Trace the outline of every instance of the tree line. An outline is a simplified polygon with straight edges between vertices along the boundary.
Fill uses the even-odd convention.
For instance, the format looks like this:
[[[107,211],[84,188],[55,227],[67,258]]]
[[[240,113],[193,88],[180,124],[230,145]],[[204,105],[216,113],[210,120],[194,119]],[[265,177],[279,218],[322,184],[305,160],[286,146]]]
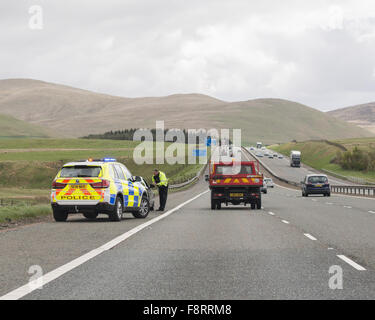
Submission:
[[[113,130],[106,132],[102,134],[91,134],[82,138],[87,139],[101,139],[120,140],[143,141],[148,140],[157,141],[161,140],[162,141],[176,142],[179,136],[179,140],[186,144],[190,143],[197,144],[200,142],[206,143],[205,142],[208,137],[205,130],[198,130],[194,133],[185,129],[163,129],[165,130],[157,129],[147,129],[131,128],[129,129],[117,130]],[[151,133],[152,137],[147,138]],[[138,137],[144,134],[141,138]],[[162,136],[162,139],[157,138]]]

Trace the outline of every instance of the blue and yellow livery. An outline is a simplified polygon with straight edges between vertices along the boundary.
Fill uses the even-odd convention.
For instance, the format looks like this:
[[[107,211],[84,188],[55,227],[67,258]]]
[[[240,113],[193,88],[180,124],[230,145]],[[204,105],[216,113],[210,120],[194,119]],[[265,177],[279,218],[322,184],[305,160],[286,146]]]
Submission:
[[[120,221],[125,212],[131,212],[135,218],[145,218],[154,206],[154,194],[145,180],[141,177],[134,177],[126,167],[112,158],[105,158],[98,160],[89,159],[84,161],[72,162],[65,164],[56,176],[53,182],[51,194],[51,203],[55,220],[58,221],[66,221],[69,214],[76,213],[82,213],[87,219],[95,219],[99,213],[108,214],[110,219],[114,221]]]

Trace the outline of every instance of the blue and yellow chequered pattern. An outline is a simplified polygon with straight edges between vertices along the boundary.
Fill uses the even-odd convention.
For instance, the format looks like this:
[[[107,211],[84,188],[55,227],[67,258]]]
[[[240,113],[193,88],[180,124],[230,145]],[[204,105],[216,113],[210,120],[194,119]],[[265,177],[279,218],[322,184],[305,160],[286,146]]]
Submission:
[[[133,186],[128,185],[128,187],[125,187],[124,190],[123,195],[124,193],[124,206],[127,207],[135,207],[139,206],[142,190],[140,190],[138,186],[132,185]]]

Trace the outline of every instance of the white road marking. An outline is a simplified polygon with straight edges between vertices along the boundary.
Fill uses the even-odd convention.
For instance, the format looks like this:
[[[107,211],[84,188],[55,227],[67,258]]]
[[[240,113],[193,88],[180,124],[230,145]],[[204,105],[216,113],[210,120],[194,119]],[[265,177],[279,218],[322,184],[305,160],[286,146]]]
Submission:
[[[370,213],[375,214],[375,211],[367,211]]]
[[[68,272],[88,261],[108,250],[109,250],[142,230],[159,221],[165,218],[181,208],[205,194],[209,192],[209,190],[207,190],[173,208],[165,213],[142,224],[132,229],[97,248],[51,271],[40,278],[34,280],[0,297],[0,300],[17,300],[29,294],[38,288],[42,282],[43,286],[56,279]]]
[[[267,212],[271,215],[274,216],[276,214],[272,212]]]
[[[311,240],[316,241],[317,239],[311,235],[307,233],[304,233],[305,236]]]
[[[350,206],[344,206],[344,208],[352,209],[352,207]]]
[[[340,258],[340,259],[344,261],[350,265],[354,268],[360,271],[365,271],[366,269],[349,258],[344,255],[338,255],[336,256]]]
[[[283,186],[280,185],[274,182],[274,184],[278,187],[283,188],[288,190],[297,192],[301,192],[302,191],[291,188]]]
[[[286,220],[282,220],[283,223],[288,224],[290,223]]]

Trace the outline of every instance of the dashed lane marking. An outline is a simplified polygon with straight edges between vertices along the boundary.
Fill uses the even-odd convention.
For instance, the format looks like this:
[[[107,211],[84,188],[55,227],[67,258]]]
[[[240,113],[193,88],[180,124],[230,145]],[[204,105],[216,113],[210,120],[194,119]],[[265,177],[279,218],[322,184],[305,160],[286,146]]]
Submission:
[[[350,265],[357,270],[361,271],[365,271],[366,269],[349,258],[344,255],[338,255],[336,256]]]

